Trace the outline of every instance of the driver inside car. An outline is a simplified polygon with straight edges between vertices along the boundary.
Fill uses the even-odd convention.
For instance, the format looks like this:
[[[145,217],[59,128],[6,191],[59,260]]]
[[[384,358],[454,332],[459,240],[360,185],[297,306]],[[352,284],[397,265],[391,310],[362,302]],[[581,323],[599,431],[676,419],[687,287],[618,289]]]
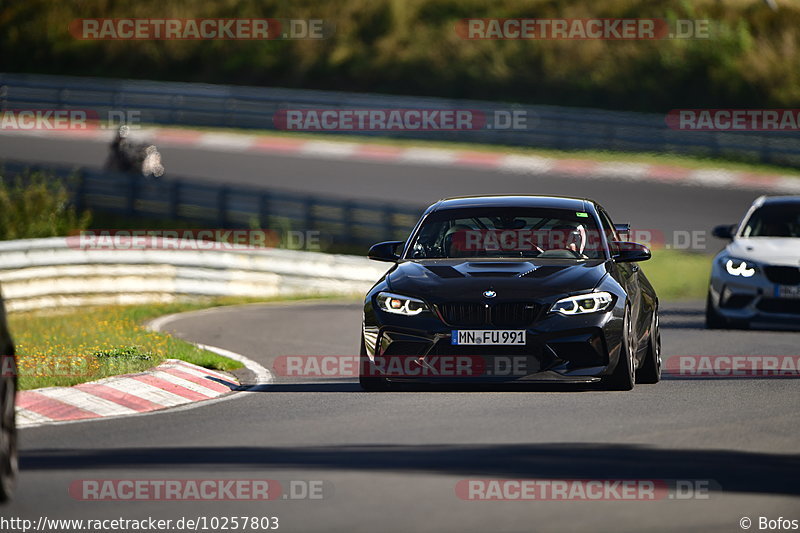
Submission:
[[[556,249],[561,248],[579,254],[583,257],[587,239],[585,226],[581,224],[563,223],[553,227],[551,231],[554,235],[551,239],[552,246],[551,249]]]

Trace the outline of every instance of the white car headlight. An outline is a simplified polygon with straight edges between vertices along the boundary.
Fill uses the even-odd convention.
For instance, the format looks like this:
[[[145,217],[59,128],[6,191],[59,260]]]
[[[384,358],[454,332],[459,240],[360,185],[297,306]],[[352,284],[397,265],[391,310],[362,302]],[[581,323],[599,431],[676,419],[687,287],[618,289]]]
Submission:
[[[380,309],[390,313],[411,316],[417,315],[422,312],[428,310],[428,306],[421,300],[416,298],[385,292],[381,292],[376,296],[377,303]]]
[[[740,259],[728,257],[724,257],[722,260],[728,274],[735,276],[741,276],[747,278],[752,277],[756,271],[756,264]]]
[[[610,307],[614,299],[610,293],[606,292],[596,292],[568,297],[559,300],[551,307],[550,311],[559,313],[563,315],[571,315],[586,314],[604,311]]]

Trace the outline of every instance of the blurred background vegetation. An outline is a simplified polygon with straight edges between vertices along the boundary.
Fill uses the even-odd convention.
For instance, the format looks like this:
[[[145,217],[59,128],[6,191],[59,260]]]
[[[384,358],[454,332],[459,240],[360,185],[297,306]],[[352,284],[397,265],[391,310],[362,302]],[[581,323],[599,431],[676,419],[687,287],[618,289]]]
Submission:
[[[800,107],[800,1],[779,0],[776,12],[761,0],[494,0],[340,0],[332,3],[315,0],[255,0],[250,2],[195,0],[80,1],[27,0],[23,2],[0,1],[0,69],[8,71],[291,87],[484,99],[657,112],[679,107]],[[323,41],[80,41],[67,31],[70,20],[87,17],[197,18],[212,17],[319,18],[335,24],[335,36]],[[631,17],[677,19],[711,19],[716,25],[714,39],[641,41],[468,41],[457,37],[454,26],[459,19],[484,17],[531,18]]]
[[[88,228],[92,215],[87,211],[79,212],[70,200],[71,196],[66,183],[51,175],[38,172],[28,172],[11,179],[5,178],[0,170],[0,240],[39,238],[65,235]]]

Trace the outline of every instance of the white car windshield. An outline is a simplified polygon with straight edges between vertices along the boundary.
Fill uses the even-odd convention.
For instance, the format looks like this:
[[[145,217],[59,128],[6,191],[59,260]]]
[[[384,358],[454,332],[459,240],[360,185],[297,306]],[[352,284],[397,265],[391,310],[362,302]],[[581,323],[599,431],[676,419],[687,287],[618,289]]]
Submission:
[[[773,237],[796,238],[800,237],[800,202],[767,204],[755,209],[741,231],[740,237]]]

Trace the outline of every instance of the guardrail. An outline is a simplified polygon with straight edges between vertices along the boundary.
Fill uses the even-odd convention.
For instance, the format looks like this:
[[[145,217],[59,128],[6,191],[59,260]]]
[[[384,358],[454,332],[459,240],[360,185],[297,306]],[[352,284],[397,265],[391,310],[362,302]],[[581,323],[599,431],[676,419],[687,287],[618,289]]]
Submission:
[[[134,250],[118,249],[110,250],[82,249],[71,246],[65,237],[0,242],[0,282],[7,307],[11,312],[70,306],[130,304],[173,301],[178,298],[212,296],[268,297],[286,295],[341,294],[365,293],[389,267],[361,257],[276,249],[254,250],[164,250],[152,249]]]
[[[40,166],[17,162],[0,163],[0,169],[8,176],[19,175],[27,169],[48,171],[63,179],[71,191],[73,202],[79,209],[88,208],[94,211],[122,215],[130,219],[141,218],[190,221],[207,227],[272,229],[279,232],[296,231],[317,231],[323,245],[364,247],[382,240],[404,240],[424,209],[385,203],[370,203],[283,192],[248,187],[198,183],[187,179],[174,178],[150,180],[134,173],[122,174],[89,169],[55,165]]]
[[[789,166],[800,167],[800,134],[784,132],[693,132],[671,130],[667,127],[664,115],[549,106],[523,106],[492,102],[272,88],[53,76],[0,73],[0,109],[91,109],[101,114],[111,111],[138,111],[145,123],[242,128],[275,129],[273,118],[276,112],[287,109],[338,108],[374,108],[475,109],[489,114],[512,109],[527,112],[529,129],[521,130],[485,129],[473,131],[435,132],[349,132],[356,135],[391,135],[400,137],[475,142],[560,149],[590,149],[620,151],[647,151],[737,158]]]

